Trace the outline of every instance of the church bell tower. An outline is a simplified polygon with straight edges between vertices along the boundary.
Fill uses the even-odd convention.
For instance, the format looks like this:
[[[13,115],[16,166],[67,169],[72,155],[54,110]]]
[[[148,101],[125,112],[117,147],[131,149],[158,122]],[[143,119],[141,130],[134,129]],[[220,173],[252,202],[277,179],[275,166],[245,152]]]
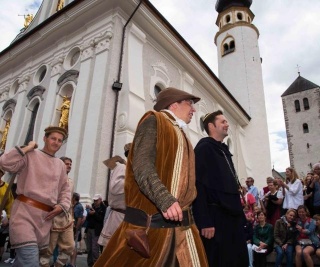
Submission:
[[[271,175],[271,164],[269,142],[266,112],[265,100],[261,66],[262,62],[260,55],[258,41],[259,35],[259,31],[256,26],[251,23],[254,19],[254,15],[250,9],[253,0],[217,0],[216,5],[216,11],[219,13],[215,24],[220,28],[215,37],[215,43],[217,47],[218,55],[218,62],[219,78],[236,99],[250,116],[252,121],[245,128],[247,171],[248,176],[257,176],[253,178],[265,178]]]

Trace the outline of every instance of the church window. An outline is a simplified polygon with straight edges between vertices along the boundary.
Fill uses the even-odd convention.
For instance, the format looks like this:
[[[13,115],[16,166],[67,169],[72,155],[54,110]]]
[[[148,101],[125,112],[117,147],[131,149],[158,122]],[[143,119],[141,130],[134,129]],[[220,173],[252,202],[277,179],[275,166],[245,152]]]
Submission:
[[[309,103],[308,98],[303,98],[304,111],[305,110],[309,110],[310,106],[309,108]]]
[[[242,13],[237,13],[237,16],[238,20],[242,20],[243,18]]]
[[[300,104],[299,100],[295,100],[294,103],[296,112],[300,112],[301,111]]]
[[[154,88],[154,92],[155,96],[159,96],[158,95],[161,91],[161,87],[159,85],[155,85]]]
[[[37,71],[34,76],[34,84],[37,85],[41,83],[44,79],[47,73],[47,69],[46,65],[42,65]]]
[[[223,45],[223,55],[229,54],[230,53],[234,51],[235,49],[235,44],[234,40],[228,41],[230,42],[226,41]]]
[[[309,133],[309,130],[308,125],[309,124],[305,123],[303,125],[303,133]]]
[[[226,42],[223,46],[223,54],[227,54],[229,50],[229,46]]]
[[[230,42],[230,51],[234,51],[235,47],[235,44],[233,40]]]
[[[12,97],[18,92],[19,86],[18,80],[16,80],[11,87],[9,93],[9,97]]]
[[[230,15],[227,15],[226,18],[226,23],[229,23],[231,19]]]

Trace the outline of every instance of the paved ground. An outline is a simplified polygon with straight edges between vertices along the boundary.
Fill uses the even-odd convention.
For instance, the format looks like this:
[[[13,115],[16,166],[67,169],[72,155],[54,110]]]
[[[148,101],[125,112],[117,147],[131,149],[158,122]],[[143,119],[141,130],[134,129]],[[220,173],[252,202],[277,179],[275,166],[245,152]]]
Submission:
[[[86,258],[87,260],[87,254],[82,254],[84,255],[78,255],[77,259],[77,263],[76,266],[79,267],[87,267],[87,263]],[[10,255],[8,254],[10,253],[5,252],[3,256],[3,258],[1,262],[0,263],[0,267],[8,267],[12,266],[11,264],[7,264],[3,262],[4,260],[8,259]]]

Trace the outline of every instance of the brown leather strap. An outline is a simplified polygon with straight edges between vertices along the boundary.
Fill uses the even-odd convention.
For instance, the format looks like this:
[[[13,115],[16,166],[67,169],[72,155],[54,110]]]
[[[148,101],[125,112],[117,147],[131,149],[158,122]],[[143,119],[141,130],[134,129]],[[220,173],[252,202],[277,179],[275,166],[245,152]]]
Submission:
[[[51,212],[53,209],[54,208],[48,205],[38,201],[25,196],[21,194],[17,196],[17,199],[22,202],[26,203],[27,205],[32,206],[36,208],[40,209],[47,212]]]
[[[148,220],[150,219],[148,214],[147,214],[142,210],[127,206],[124,221],[135,225],[146,227],[150,226],[150,228],[168,228],[183,227],[184,229],[188,229],[194,222],[192,211],[190,207],[187,208],[182,211],[183,213],[183,219],[180,223],[180,221],[175,221],[167,220],[163,217],[161,213],[157,213],[151,216],[151,222]]]
[[[125,214],[125,210],[121,209],[111,208],[111,210],[116,211],[120,213],[121,213]]]

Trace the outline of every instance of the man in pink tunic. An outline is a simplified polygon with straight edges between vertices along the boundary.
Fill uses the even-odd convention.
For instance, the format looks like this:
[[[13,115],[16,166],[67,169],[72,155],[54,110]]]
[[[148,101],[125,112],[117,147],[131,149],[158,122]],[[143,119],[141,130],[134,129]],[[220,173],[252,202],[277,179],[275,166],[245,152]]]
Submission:
[[[17,173],[17,198],[14,202],[11,213],[10,226],[10,239],[12,248],[16,248],[16,259],[13,266],[20,267],[39,267],[39,254],[45,252],[49,242],[50,230],[53,218],[62,212],[67,212],[70,207],[71,195],[65,164],[60,159],[55,157],[55,153],[59,150],[67,136],[66,130],[60,127],[50,126],[45,129],[44,143],[44,147],[38,151],[36,141],[30,141],[28,145],[22,148],[16,147],[5,153],[0,158],[0,166],[6,171],[13,173]]]

